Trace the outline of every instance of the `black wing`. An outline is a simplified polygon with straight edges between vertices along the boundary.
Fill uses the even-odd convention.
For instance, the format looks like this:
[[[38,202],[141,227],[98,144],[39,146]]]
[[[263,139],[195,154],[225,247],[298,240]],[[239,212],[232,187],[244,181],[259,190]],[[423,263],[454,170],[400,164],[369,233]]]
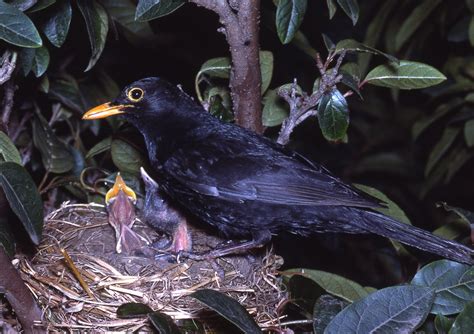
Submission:
[[[279,150],[279,146],[269,145],[266,139],[255,136],[245,137],[246,143],[240,138],[234,138],[229,135],[224,140],[210,137],[198,142],[194,141],[174,152],[165,163],[163,167],[166,173],[181,185],[190,190],[208,196],[217,197],[231,202],[254,201],[265,203],[301,206],[335,206],[339,205],[363,207],[380,207],[380,203],[373,199],[360,193],[333,176],[325,169],[313,164],[308,163],[291,151]]]

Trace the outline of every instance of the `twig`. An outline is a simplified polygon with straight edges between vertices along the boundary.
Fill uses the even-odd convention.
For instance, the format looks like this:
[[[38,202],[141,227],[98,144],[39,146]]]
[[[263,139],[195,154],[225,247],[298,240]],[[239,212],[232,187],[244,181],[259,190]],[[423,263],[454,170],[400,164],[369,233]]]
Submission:
[[[11,113],[13,109],[14,98],[14,94],[16,89],[16,86],[12,78],[4,85],[4,93],[2,107],[2,113],[1,126],[2,130],[8,134],[9,130],[9,124]]]
[[[345,56],[345,51],[342,51],[334,66],[331,70],[327,70],[337,54],[331,52],[323,64],[319,54],[316,55],[316,64],[321,75],[318,89],[313,94],[309,95],[303,92],[298,93],[298,88],[296,79],[294,79],[291,89],[282,89],[277,93],[290,105],[290,112],[288,117],[283,123],[277,141],[279,144],[286,145],[289,141],[290,135],[295,130],[293,129],[310,116],[316,116],[318,112],[316,108],[324,94],[333,90],[337,83],[341,81],[342,77],[339,73],[339,69]]]
[[[0,288],[11,305],[24,329],[25,333],[47,333],[42,327],[42,313],[30,292],[18,272],[13,266],[10,260],[2,247],[0,247],[0,267],[2,268],[0,271]]]
[[[14,70],[16,66],[17,57],[17,53],[13,51],[13,52],[9,50],[6,50],[3,55],[1,59],[0,76],[0,85],[2,85],[10,79]]]
[[[239,1],[233,0],[189,0],[192,2],[217,13],[223,26],[218,30],[224,33],[229,44],[232,62],[232,68],[230,76],[230,86],[235,118],[237,124],[262,134],[263,130],[261,119],[261,77],[259,57],[259,26],[260,0],[243,0]]]

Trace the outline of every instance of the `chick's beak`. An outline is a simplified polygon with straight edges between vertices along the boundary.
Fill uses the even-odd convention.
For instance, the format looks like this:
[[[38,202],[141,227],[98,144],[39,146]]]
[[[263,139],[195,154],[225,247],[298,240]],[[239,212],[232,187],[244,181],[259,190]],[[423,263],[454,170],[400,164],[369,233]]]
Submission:
[[[105,200],[107,204],[112,200],[110,199],[116,198],[120,192],[121,191],[126,195],[133,200],[134,204],[136,202],[137,198],[136,194],[135,193],[131,188],[127,186],[120,174],[121,173],[117,173],[116,179],[113,187],[106,193],[106,197]]]
[[[122,114],[125,112],[124,108],[131,107],[128,105],[113,105],[112,103],[108,102],[95,107],[89,110],[83,115],[82,119],[87,120],[101,119],[104,118],[115,115]]]

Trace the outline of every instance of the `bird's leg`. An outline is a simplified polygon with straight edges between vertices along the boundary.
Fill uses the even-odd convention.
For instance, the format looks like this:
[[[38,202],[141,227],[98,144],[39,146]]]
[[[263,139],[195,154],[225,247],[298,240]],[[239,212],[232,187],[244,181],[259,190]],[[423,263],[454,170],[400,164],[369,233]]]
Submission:
[[[271,233],[267,230],[262,231],[254,232],[252,234],[253,237],[252,240],[240,242],[231,242],[227,244],[222,246],[203,253],[181,252],[179,254],[180,257],[185,257],[194,260],[200,261],[213,259],[221,257],[232,254],[244,253],[254,248],[258,248],[262,247],[268,243],[271,239]]]

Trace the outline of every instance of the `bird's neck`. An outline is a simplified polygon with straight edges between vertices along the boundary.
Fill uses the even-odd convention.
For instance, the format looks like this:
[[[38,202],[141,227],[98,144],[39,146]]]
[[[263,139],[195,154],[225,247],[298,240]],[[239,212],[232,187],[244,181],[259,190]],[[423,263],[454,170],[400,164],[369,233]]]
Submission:
[[[191,137],[200,132],[201,127],[203,123],[201,122],[202,116],[207,117],[199,111],[180,114],[176,112],[162,113],[158,116],[146,117],[141,119],[140,124],[134,124],[140,130],[144,137],[149,155],[150,162],[155,166],[161,166],[170,156],[174,152],[184,145]]]

